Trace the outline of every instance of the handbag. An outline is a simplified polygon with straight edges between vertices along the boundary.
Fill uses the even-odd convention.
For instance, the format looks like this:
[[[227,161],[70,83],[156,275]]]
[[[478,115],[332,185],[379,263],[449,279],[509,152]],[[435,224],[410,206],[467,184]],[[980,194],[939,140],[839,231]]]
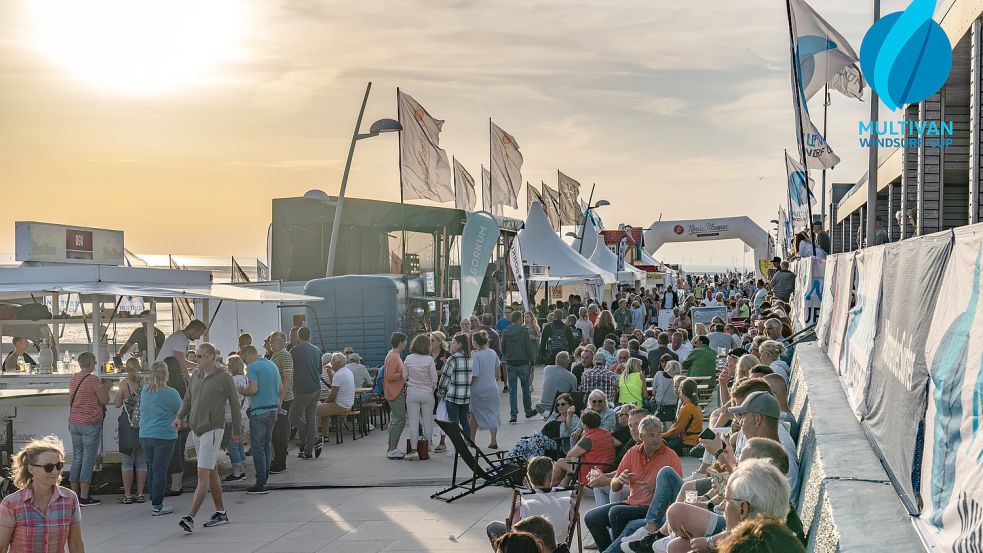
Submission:
[[[139,436],[139,430],[131,426],[129,418],[125,410],[121,410],[118,419],[118,435],[119,451],[127,455],[132,455],[133,450],[140,447]]]

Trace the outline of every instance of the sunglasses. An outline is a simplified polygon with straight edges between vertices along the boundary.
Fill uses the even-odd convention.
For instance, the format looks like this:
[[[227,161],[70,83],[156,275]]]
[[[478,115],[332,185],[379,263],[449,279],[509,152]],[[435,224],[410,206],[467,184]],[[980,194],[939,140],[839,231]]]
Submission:
[[[50,463],[42,465],[34,464],[30,465],[39,468],[43,468],[46,473],[50,473],[56,469],[60,472],[64,466],[64,462],[59,462],[55,463]]]
[[[590,404],[601,404],[605,403],[605,400],[591,400]]]
[[[558,402],[557,405],[558,407],[562,407],[570,405],[568,403],[560,402]]]

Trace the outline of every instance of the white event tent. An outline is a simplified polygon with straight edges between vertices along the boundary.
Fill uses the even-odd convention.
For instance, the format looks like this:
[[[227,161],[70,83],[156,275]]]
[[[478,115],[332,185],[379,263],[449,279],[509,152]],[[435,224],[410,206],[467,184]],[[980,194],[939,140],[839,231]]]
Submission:
[[[598,230],[588,218],[584,226],[583,235],[585,239],[582,255],[595,265],[617,276],[618,283],[629,284],[639,281],[645,282],[646,272],[637,268],[626,262],[624,271],[618,272],[617,267],[618,262],[617,255],[606,246]],[[579,246],[579,239],[575,239],[572,249],[576,250]]]
[[[587,283],[608,285],[617,283],[617,279],[613,273],[592,263],[563,241],[550,225],[541,204],[535,201],[530,207],[524,227],[518,234],[524,265],[544,267],[548,267],[548,276],[538,278],[530,277],[534,281],[545,281],[555,284]]]

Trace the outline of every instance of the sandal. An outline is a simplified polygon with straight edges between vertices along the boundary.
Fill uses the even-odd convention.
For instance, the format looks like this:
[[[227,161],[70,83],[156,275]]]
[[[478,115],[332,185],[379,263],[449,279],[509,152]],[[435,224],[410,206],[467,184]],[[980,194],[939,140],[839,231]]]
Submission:
[[[440,453],[446,451],[446,445],[441,444],[441,445],[436,446],[436,447],[434,451],[436,453]]]
[[[121,504],[132,504],[134,501],[134,497],[132,496],[123,495],[117,500]]]
[[[135,497],[135,502],[138,503],[145,503],[145,495],[141,494]]]

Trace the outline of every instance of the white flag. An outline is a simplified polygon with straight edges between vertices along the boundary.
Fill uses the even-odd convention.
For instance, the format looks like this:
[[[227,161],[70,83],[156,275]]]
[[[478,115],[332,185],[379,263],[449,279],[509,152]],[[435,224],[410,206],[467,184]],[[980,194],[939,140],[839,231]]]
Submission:
[[[514,280],[522,302],[524,311],[530,311],[528,296],[528,291],[525,278],[520,243],[518,238],[512,239],[512,245],[509,252],[509,261]]]
[[[813,179],[809,176],[807,189],[806,182],[806,173],[803,169],[801,163],[794,159],[786,153],[786,163],[788,179],[788,194],[791,211],[790,215],[794,228],[804,228],[808,226],[809,202],[813,195],[812,190],[815,184]]]
[[[560,195],[560,212],[561,224],[566,225],[577,225],[580,211],[578,204],[578,198],[581,184],[558,170],[558,187]]]
[[[558,191],[550,188],[545,183],[541,183],[542,187],[542,197],[544,201],[543,205],[546,215],[549,220],[551,225],[554,229],[559,230],[561,225],[560,202],[560,196]]]
[[[455,195],[451,180],[450,168],[446,152],[439,147],[439,134],[444,121],[435,119],[410,96],[398,91],[398,115],[402,130],[400,134],[400,175],[404,199],[425,199],[440,203],[454,201]]]
[[[831,88],[851,97],[862,99],[864,84],[864,79],[858,66],[859,58],[847,40],[828,23],[808,4],[803,0],[790,0],[793,34],[796,38],[795,50],[797,54],[798,68],[800,80],[799,84],[804,100],[810,99],[827,84]]]
[[[825,169],[831,169],[840,162],[840,158],[833,152],[823,136],[811,121],[806,101],[796,89],[795,76],[796,70],[791,72],[792,78],[792,92],[796,126],[797,151],[801,152],[803,141],[805,145],[804,151],[808,168],[820,170]]]
[[[473,178],[470,174],[456,159],[453,160],[454,172],[455,194],[455,208],[467,211],[473,211],[475,206],[476,200],[475,182]]]
[[[482,187],[483,209],[493,214],[502,215],[503,211],[501,204],[492,205],[491,182],[490,172],[483,166],[481,167],[482,175]]]
[[[532,185],[527,181],[526,185],[527,195],[527,213],[531,206],[534,202],[538,202],[545,205],[544,199],[542,194]]]
[[[490,171],[492,196],[491,200],[493,205],[505,205],[518,209],[517,199],[519,190],[521,186],[521,168],[523,161],[523,157],[519,151],[519,146],[512,136],[490,121],[491,163]]]

